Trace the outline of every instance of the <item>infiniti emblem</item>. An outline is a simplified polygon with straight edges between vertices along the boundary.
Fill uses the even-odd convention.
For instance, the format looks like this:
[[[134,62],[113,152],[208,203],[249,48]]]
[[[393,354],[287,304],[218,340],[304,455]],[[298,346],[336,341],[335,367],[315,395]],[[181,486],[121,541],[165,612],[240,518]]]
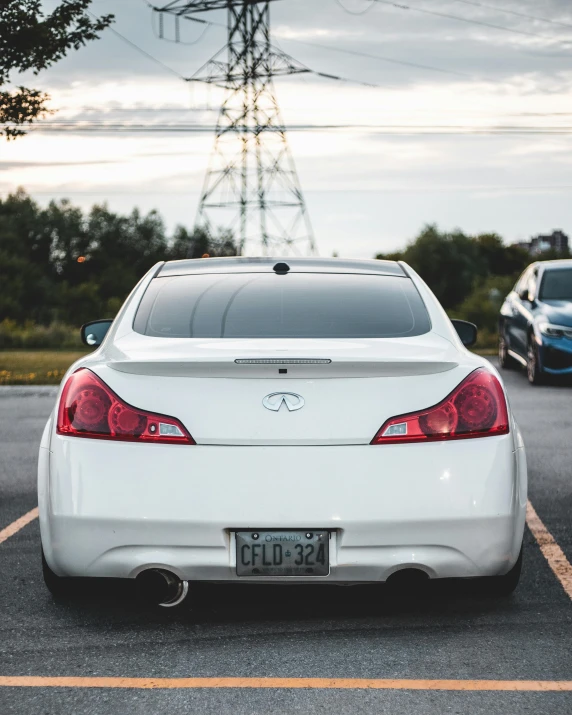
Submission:
[[[264,398],[262,402],[267,409],[278,412],[284,403],[290,412],[298,410],[304,406],[305,402],[303,397],[295,393],[286,393],[278,392],[276,393],[271,393]]]

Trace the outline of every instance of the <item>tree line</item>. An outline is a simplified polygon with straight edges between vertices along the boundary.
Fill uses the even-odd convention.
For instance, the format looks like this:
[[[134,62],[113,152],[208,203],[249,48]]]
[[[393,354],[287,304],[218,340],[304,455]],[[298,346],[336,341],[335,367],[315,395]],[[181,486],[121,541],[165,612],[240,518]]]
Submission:
[[[212,238],[203,230],[190,231],[178,225],[172,234],[168,236],[162,217],[154,210],[145,215],[134,209],[128,216],[112,212],[106,205],[95,205],[86,213],[66,200],[52,201],[44,209],[21,189],[0,202],[0,321],[7,319],[18,322],[31,321],[43,325],[54,323],[77,325],[98,317],[113,317],[129,292],[146,271],[159,261],[201,257],[205,254],[216,256],[236,255],[237,248],[230,234],[223,232]]]
[[[440,231],[436,225],[426,225],[418,236],[401,251],[376,255],[377,259],[403,260],[413,267],[429,285],[450,316],[471,321],[480,328],[480,347],[491,347],[495,344],[499,310],[504,298],[510,291],[521,272],[534,260],[546,260],[571,256],[558,254],[551,250],[532,257],[528,251],[517,245],[506,245],[497,233],[485,233],[472,236],[457,230],[450,232]]]
[[[155,211],[144,214],[135,209],[128,216],[113,212],[105,205],[94,205],[87,213],[67,200],[53,201],[43,208],[21,189],[0,201],[0,346],[34,345],[34,341],[57,346],[61,342],[62,326],[77,326],[91,319],[113,317],[130,291],[143,274],[157,262],[192,257],[237,255],[237,247],[231,234],[223,232],[212,238],[204,229],[191,231],[179,225],[169,234],[160,215]],[[497,234],[467,235],[460,231],[444,232],[429,224],[402,251],[375,256],[380,259],[404,260],[420,274],[433,290],[450,316],[471,320],[481,328],[482,345],[493,343],[500,304],[518,276],[532,260],[527,251],[517,246],[506,246]],[[6,336],[21,326],[40,326],[24,340],[10,341]],[[556,256],[544,253],[540,260]],[[52,326],[50,343],[46,330]]]

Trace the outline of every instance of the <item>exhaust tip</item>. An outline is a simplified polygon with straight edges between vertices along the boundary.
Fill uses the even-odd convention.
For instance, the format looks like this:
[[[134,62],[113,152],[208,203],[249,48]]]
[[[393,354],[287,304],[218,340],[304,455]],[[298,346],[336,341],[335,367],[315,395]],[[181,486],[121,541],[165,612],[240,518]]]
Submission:
[[[156,605],[164,607],[173,607],[178,605],[184,601],[188,594],[189,589],[188,582],[180,579],[174,574],[166,570],[152,568],[141,572],[136,578],[137,586],[140,598],[146,603],[150,605]]]
[[[393,573],[387,578],[386,583],[389,587],[396,590],[414,595],[416,591],[420,591],[425,588],[429,581],[429,575],[423,570],[416,568],[404,568]]]

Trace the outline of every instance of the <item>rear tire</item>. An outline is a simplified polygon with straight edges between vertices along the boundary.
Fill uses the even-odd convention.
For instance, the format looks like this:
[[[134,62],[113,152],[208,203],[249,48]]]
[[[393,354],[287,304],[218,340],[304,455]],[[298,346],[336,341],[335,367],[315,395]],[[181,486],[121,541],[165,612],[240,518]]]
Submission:
[[[527,376],[528,380],[531,385],[541,385],[544,381],[544,376],[539,361],[538,348],[532,336],[529,339],[527,353]]]
[[[505,598],[511,595],[517,587],[519,582],[522,571],[523,557],[523,547],[521,546],[520,552],[517,561],[508,573],[501,576],[487,577],[480,579],[479,588],[480,595],[490,598]]]
[[[509,355],[505,337],[499,333],[498,354],[499,364],[502,369],[514,369],[517,365],[516,361]]]
[[[42,560],[42,569],[44,581],[46,586],[52,595],[56,600],[66,600],[78,595],[78,588],[77,579],[71,578],[61,577],[53,572],[46,561],[44,553],[42,548],[41,556]]]

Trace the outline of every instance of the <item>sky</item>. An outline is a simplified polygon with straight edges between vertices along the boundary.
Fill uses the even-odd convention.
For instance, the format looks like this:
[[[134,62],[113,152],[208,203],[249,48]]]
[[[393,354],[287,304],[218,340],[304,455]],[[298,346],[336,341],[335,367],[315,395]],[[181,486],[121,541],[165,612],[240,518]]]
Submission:
[[[337,75],[349,81],[336,81],[310,74],[276,79],[276,89],[320,254],[367,258],[404,247],[428,223],[437,223],[442,230],[460,229],[468,233],[498,232],[508,244],[559,228],[572,235],[572,3],[565,0],[415,0],[396,4],[374,0],[277,0],[270,5],[274,44],[313,70]],[[170,232],[177,223],[192,227],[213,141],[221,90],[185,81],[226,43],[225,13],[200,15],[214,24],[183,23],[180,43],[174,43],[174,29],[166,21],[163,40],[147,0],[93,0],[93,13],[114,13],[116,20],[111,31],[37,76],[15,75],[12,81],[48,91],[55,114],[21,140],[0,143],[0,197],[22,185],[40,204],[65,197],[85,208],[104,202],[118,212],[159,210]],[[56,5],[56,0],[44,0],[46,12]]]

